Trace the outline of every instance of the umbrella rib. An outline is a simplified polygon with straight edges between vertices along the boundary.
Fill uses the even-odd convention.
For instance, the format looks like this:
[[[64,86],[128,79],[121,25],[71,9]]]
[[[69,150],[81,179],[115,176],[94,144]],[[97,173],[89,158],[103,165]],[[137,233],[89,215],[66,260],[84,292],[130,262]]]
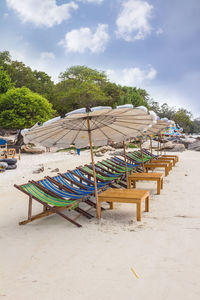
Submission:
[[[66,134],[64,134],[60,139],[57,140],[57,142],[60,141],[63,137],[66,137],[71,131],[74,131],[75,129],[72,128],[72,129],[69,130]],[[79,129],[79,130],[78,129],[75,130],[77,131],[77,135],[76,136],[79,134],[79,132],[81,131],[81,129]],[[85,121],[85,119],[82,120],[82,124]],[[73,144],[75,138],[73,139],[73,142],[70,143]],[[77,130],[78,130],[78,131]]]

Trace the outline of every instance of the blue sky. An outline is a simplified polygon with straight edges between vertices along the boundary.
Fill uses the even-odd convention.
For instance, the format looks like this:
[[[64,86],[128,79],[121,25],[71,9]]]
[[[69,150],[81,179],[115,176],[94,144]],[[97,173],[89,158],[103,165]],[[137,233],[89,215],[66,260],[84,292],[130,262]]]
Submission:
[[[191,111],[195,117],[200,116],[200,103],[198,90],[200,83],[200,0],[73,0],[0,0],[0,51],[9,50],[13,58],[22,61],[32,68],[45,71],[57,82],[59,73],[73,65],[84,65],[101,70],[106,71],[111,81],[124,85],[134,86],[145,88],[153,99],[161,103],[166,102],[171,106],[184,107]]]

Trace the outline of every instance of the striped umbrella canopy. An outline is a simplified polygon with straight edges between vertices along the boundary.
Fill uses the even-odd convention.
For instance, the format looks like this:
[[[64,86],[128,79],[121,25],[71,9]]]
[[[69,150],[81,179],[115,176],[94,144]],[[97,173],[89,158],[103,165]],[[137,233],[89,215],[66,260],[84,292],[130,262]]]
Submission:
[[[182,133],[183,129],[176,126],[172,126],[170,127],[166,130],[161,132],[162,135],[165,136],[177,137],[181,137],[182,135]]]
[[[22,135],[24,136],[24,142],[38,144],[48,147],[56,146],[57,148],[68,147],[73,144],[78,148],[83,148],[90,145],[91,157],[92,161],[97,205],[97,217],[99,216],[98,197],[94,161],[93,156],[92,145],[98,146],[107,144],[108,139],[111,139],[116,142],[123,141],[128,138],[136,136],[141,132],[142,132],[151,124],[155,123],[155,118],[151,113],[150,115],[145,107],[137,107],[135,108],[131,105],[123,105],[113,109],[110,107],[96,107],[89,109],[84,108],[76,110],[66,114],[64,118],[58,117],[48,121],[41,125],[35,126],[31,129],[22,131]]]
[[[157,118],[157,121],[145,131],[144,131],[143,135],[146,136],[152,136],[159,135],[161,131],[165,130],[171,127],[174,122],[170,120],[169,120],[166,118],[161,119]]]

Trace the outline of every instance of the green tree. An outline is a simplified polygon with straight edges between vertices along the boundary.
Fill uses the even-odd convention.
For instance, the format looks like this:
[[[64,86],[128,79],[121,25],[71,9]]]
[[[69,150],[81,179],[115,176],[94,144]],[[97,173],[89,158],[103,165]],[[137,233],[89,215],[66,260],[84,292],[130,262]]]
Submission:
[[[12,86],[13,88],[13,83],[12,85],[11,80],[9,76],[6,71],[5,72],[1,66],[0,68],[0,94],[6,93]]]
[[[123,95],[121,98],[121,103],[119,104],[131,104],[135,107],[140,106],[144,106],[148,108],[148,103],[144,95],[144,94],[148,94],[143,92],[146,90],[137,89],[136,87],[130,87],[124,86],[123,88],[122,86]]]
[[[49,100],[52,100],[54,95],[53,91],[54,89],[54,84],[50,76],[49,76],[44,72],[35,70],[33,71],[30,67],[26,66],[23,62],[16,61],[12,61],[10,54],[8,51],[3,51],[5,52],[0,52],[0,67],[1,67],[6,71],[17,88],[23,87],[24,86],[28,88],[32,91],[41,94],[41,95]]]
[[[69,111],[83,107],[90,107],[100,105],[113,105],[113,98],[104,91],[104,87],[106,90],[107,80],[106,75],[102,72],[88,68],[84,66],[75,66],[70,68],[60,75],[61,81],[56,85],[55,90],[55,99],[53,103],[57,111],[62,115]]]
[[[186,133],[190,133],[192,128],[192,122],[191,118],[192,116],[191,112],[190,112],[185,109],[182,108],[178,110],[174,115],[173,119],[175,122],[176,123],[181,127],[182,127],[184,132]]]
[[[74,82],[75,83],[81,82],[85,82],[92,81],[93,83],[101,85],[107,81],[107,77],[105,73],[106,72],[101,72],[94,69],[89,68],[85,66],[76,65],[78,66],[73,66],[69,68],[64,72],[60,74],[59,79],[60,77],[61,81],[70,80]]]
[[[39,95],[30,91],[30,90],[24,87],[22,88],[14,88],[9,90],[4,94],[0,95],[0,127],[7,129],[21,129],[27,127],[32,127],[35,123],[40,122],[44,122],[52,117],[54,112],[50,103],[46,99]]]
[[[173,107],[169,107],[167,103],[165,103],[161,105],[160,109],[159,116],[162,118],[166,117],[167,118],[170,120],[173,119],[176,112],[176,111]]]
[[[149,99],[148,106],[149,104],[149,109],[153,111],[159,116],[160,116],[160,106],[158,102],[153,100],[152,98],[150,101]]]
[[[199,134],[200,132],[200,118],[197,118],[193,120],[192,125],[192,133],[196,133]]]

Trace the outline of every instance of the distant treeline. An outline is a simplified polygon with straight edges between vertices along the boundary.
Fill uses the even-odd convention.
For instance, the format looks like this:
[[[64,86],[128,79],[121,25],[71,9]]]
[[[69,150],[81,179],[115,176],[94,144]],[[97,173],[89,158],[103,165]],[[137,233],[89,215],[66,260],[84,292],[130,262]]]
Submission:
[[[186,133],[200,133],[200,119],[193,120],[190,112],[183,108],[177,109],[170,107],[165,103],[162,105],[150,98],[146,90],[138,88],[118,85],[109,81],[105,72],[98,71],[84,66],[73,66],[67,69],[59,75],[59,82],[55,84],[49,75],[41,71],[33,70],[22,62],[12,60],[10,53],[7,51],[0,52],[0,127],[10,129],[19,129],[32,126],[38,121],[43,122],[52,117],[58,115],[64,116],[69,111],[83,107],[89,107],[103,105],[114,107],[128,103],[134,106],[144,106],[151,110],[155,111],[158,116],[172,119],[182,127]]]

